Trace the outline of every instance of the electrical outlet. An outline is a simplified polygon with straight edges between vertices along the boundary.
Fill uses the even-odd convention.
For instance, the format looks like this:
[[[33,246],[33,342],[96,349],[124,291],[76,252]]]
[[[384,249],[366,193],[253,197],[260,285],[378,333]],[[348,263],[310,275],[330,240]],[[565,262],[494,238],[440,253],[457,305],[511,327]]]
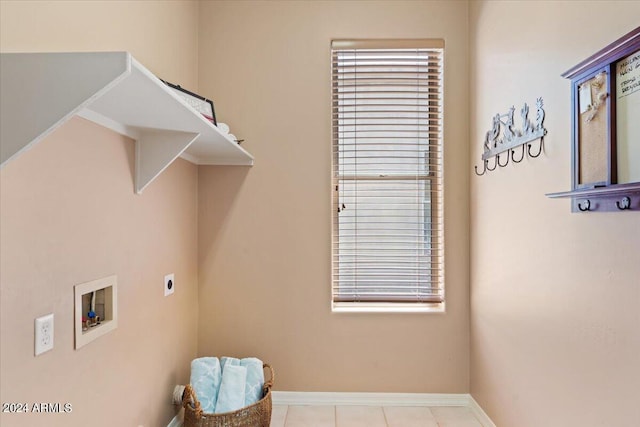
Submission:
[[[175,286],[174,273],[167,275],[164,278],[164,296],[167,296],[173,294],[175,289]]]
[[[35,354],[36,356],[53,349],[54,343],[54,313],[35,319]]]

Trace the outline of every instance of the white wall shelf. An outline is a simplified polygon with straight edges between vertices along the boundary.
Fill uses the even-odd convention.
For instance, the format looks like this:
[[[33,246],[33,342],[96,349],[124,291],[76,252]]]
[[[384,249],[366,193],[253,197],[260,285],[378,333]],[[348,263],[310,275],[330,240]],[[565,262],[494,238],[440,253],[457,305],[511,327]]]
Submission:
[[[0,58],[0,168],[4,166],[77,114],[136,140],[136,164],[135,191],[139,193],[179,156],[198,165],[253,165],[253,157],[184,101],[127,52],[102,52],[98,53],[1,53]]]

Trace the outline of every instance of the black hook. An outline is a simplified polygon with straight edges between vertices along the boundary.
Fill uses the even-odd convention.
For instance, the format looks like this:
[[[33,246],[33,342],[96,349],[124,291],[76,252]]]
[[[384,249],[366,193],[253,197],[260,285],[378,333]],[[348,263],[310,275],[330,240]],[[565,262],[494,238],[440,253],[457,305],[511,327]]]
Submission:
[[[583,212],[588,211],[590,210],[591,206],[590,200],[586,198],[584,208],[582,204],[582,203],[579,202],[578,205],[577,204],[579,210]]]
[[[484,160],[483,162],[484,168],[482,173],[478,173],[478,167],[476,166],[474,166],[476,175],[479,176],[481,176],[485,174],[487,169],[487,160]]]
[[[525,148],[523,143],[522,148],[522,154],[521,159],[516,161],[514,157],[515,152],[516,151],[512,149],[511,152],[512,161],[515,163],[519,163],[524,159],[525,155]]]
[[[500,167],[504,167],[508,165],[509,161],[510,155],[509,151],[506,152],[507,156],[507,162],[506,160],[505,164],[501,164],[499,158],[500,154],[496,155],[497,163]]]
[[[535,158],[539,157],[541,154],[543,150],[543,138],[540,138],[540,147],[539,152],[535,155],[534,156],[531,152],[532,144],[527,144],[528,146],[528,153],[530,157]]]
[[[616,205],[619,210],[625,210],[630,209],[631,205],[631,200],[629,197],[625,196],[620,201],[616,201]]]
[[[490,171],[494,171],[497,168],[498,164],[498,156],[496,156],[495,159],[496,159],[493,168],[486,167],[486,169]],[[485,160],[486,164],[488,164],[488,160]]]

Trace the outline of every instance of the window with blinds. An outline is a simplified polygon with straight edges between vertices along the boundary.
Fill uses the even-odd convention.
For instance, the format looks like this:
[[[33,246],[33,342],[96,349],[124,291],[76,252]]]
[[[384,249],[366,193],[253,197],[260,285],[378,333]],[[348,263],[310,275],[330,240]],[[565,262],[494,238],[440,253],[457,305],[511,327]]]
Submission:
[[[443,310],[444,303],[442,142],[443,138],[443,66],[444,44],[443,40],[359,40],[357,41],[332,41],[333,202],[332,271],[333,310]]]

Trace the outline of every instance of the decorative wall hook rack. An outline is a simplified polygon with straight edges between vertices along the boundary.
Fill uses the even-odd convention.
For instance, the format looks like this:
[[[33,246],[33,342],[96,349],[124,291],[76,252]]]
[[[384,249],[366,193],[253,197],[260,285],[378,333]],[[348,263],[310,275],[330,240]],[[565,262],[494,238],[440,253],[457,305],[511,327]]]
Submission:
[[[493,118],[492,128],[486,133],[484,141],[484,150],[482,155],[483,165],[482,172],[478,172],[478,166],[475,166],[475,173],[479,176],[483,175],[488,171],[493,171],[499,166],[506,167],[511,159],[515,163],[519,163],[527,156],[533,158],[539,157],[544,149],[543,138],[547,132],[543,125],[545,114],[543,107],[543,100],[540,96],[536,101],[536,118],[534,123],[529,118],[529,106],[525,103],[520,110],[522,129],[516,129],[514,122],[515,107],[513,105],[506,114],[496,114]],[[523,147],[517,161],[516,159],[516,147]],[[534,149],[532,142],[539,139],[539,145],[537,150]],[[493,167],[489,167],[489,160],[494,156]],[[501,161],[500,157],[504,154],[506,161]]]

